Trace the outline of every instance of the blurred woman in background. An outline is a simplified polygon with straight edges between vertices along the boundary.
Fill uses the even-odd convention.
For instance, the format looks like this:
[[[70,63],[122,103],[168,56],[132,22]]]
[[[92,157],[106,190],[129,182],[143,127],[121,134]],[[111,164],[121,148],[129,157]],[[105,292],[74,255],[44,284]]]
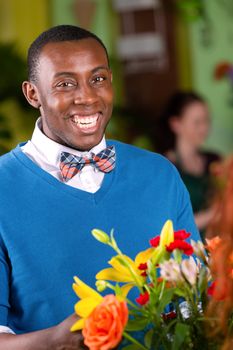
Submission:
[[[194,92],[177,92],[170,98],[160,119],[161,134],[163,138],[160,150],[165,156],[173,162],[179,171],[182,178],[190,194],[193,209],[197,226],[202,234],[212,217],[212,209],[208,209],[208,203],[211,196],[212,188],[211,166],[221,158],[215,153],[205,151],[201,148],[207,137],[210,129],[210,121],[209,112],[207,104],[203,98]]]

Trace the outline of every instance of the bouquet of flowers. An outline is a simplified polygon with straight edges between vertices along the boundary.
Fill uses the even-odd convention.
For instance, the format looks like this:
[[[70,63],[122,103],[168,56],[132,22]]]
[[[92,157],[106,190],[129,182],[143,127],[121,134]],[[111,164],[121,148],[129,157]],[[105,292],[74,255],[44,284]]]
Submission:
[[[191,235],[184,230],[174,232],[172,223],[169,219],[163,227],[160,235],[150,239],[150,246],[147,250],[139,252],[134,260],[123,253],[118,246],[112,231],[110,235],[98,229],[93,229],[92,234],[98,241],[109,246],[114,250],[115,254],[109,262],[110,267],[99,272],[96,277],[96,291],[88,286],[76,276],[73,288],[80,300],[75,304],[75,310],[80,319],[72,326],[71,331],[82,330],[85,344],[92,350],[104,350],[113,349],[117,347],[127,350],[167,349],[171,350],[186,349],[218,349],[222,339],[207,337],[206,329],[214,326],[214,319],[206,316],[205,312],[209,296],[214,296],[216,286],[212,280],[208,265],[208,257],[202,242],[195,242],[191,240],[191,244],[186,241]],[[135,300],[130,299],[131,290],[136,288],[137,296]],[[212,250],[216,244],[216,240],[207,242]],[[99,294],[108,289],[112,292],[104,296]]]

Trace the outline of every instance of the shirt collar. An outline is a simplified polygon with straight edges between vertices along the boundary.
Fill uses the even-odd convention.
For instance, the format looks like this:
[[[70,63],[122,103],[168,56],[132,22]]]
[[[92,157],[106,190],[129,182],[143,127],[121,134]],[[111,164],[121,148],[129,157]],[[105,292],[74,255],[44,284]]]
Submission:
[[[106,141],[104,135],[100,143],[95,146],[89,151],[85,151],[83,152],[60,144],[47,137],[41,130],[42,126],[41,116],[36,122],[34,130],[32,135],[31,142],[38,152],[45,158],[49,164],[59,165],[61,152],[68,152],[78,156],[82,155],[87,155],[91,152],[96,154],[103,150],[106,146]]]

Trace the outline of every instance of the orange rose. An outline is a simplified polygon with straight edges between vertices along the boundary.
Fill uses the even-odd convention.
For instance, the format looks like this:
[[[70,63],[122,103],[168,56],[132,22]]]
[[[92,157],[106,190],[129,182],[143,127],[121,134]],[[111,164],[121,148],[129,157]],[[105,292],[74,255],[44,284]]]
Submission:
[[[84,338],[84,342],[86,346],[88,346],[90,350],[107,350],[115,348],[119,343],[121,341],[124,328],[128,320],[128,311],[126,302],[118,300],[114,295],[108,295],[103,298],[103,302],[97,306],[86,320],[82,333]]]

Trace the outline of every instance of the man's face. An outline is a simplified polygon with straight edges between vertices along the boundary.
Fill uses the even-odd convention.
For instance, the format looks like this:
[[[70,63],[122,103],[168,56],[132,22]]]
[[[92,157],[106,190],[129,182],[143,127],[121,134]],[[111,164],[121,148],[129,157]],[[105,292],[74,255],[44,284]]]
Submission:
[[[89,150],[100,142],[102,138],[112,113],[113,96],[112,81],[112,77],[107,58],[104,48],[95,39],[90,38],[77,41],[71,41],[54,43],[50,43],[44,46],[39,59],[38,74],[38,80],[35,85],[42,119],[42,124],[43,132],[50,138],[58,143],[82,150]]]

